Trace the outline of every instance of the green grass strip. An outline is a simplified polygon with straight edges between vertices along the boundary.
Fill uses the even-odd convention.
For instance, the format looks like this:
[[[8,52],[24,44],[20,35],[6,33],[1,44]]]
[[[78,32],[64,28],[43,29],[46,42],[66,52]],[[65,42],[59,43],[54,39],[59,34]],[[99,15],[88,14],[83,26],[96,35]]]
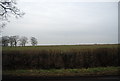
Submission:
[[[39,76],[37,77],[42,76],[99,76],[103,75],[101,76],[106,75],[118,75],[118,74],[120,67],[99,67],[95,68],[90,68],[84,69],[86,68],[78,69],[51,69],[47,70],[39,69],[40,70],[36,69],[24,70],[7,70],[3,71],[3,75],[7,75],[18,76],[37,76],[35,77]]]

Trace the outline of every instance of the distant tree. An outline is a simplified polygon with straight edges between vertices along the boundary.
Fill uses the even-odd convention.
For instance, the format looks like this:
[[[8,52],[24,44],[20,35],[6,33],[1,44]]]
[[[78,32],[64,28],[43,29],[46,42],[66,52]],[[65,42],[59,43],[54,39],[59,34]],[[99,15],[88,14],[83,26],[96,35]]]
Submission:
[[[17,46],[17,44],[19,40],[19,36],[10,36],[9,39],[10,45],[13,46]]]
[[[17,5],[16,0],[0,0],[0,29],[4,27],[5,26],[7,22],[9,22],[8,18],[13,15],[14,16],[15,16],[16,18],[21,17],[26,13],[19,11],[21,10],[17,8],[16,3]]]
[[[10,36],[9,38],[9,42],[11,47],[14,46],[14,40],[13,36]]]
[[[0,37],[0,46],[2,46],[2,37]]]
[[[3,36],[2,39],[2,46],[8,46],[9,40],[9,36]]]
[[[17,44],[19,40],[19,36],[17,35],[12,37],[14,38],[14,46],[17,46]]]
[[[35,37],[31,37],[31,42],[32,46],[36,46],[37,44],[38,43],[36,38]]]
[[[27,42],[28,38],[24,36],[19,39],[20,43],[21,46],[25,46]]]

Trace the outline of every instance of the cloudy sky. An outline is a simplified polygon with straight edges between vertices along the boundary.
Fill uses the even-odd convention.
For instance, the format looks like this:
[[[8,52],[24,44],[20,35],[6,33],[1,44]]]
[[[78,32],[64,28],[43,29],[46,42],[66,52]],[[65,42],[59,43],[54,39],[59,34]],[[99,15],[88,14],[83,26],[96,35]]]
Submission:
[[[90,1],[88,3],[88,0],[84,1],[85,0],[51,0],[19,0],[18,3],[18,5],[22,11],[23,10],[26,13],[23,18],[18,19],[12,18],[9,20],[11,21],[4,30],[3,33],[3,35],[9,35],[9,36],[13,35],[17,35],[30,37],[33,36],[37,38],[40,45],[41,44],[82,44],[101,43],[118,43],[118,2],[113,2],[113,0],[106,0],[106,2],[99,2],[100,0],[97,0],[98,2]]]

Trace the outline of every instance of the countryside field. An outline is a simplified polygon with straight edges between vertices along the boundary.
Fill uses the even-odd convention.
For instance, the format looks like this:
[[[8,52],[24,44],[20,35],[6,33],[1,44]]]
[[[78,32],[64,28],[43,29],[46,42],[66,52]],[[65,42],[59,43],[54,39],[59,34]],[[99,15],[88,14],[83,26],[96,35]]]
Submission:
[[[118,49],[118,45],[116,44],[107,44],[105,45],[67,45],[49,46],[37,46],[31,47],[33,46],[19,47],[3,47],[2,51],[3,67],[3,74],[16,75],[16,73],[20,74],[21,75],[25,75],[30,73],[33,72],[33,75],[37,75],[39,73],[40,77],[42,75],[55,75],[58,71],[58,75],[70,74],[73,75],[87,75],[91,74],[95,75],[98,74],[99,75],[103,74],[107,75],[114,74],[118,74],[116,73],[119,67],[119,63],[118,62],[120,58],[119,59]],[[82,71],[84,70],[85,72]],[[97,69],[94,69],[95,68]],[[40,74],[41,73],[43,74]]]

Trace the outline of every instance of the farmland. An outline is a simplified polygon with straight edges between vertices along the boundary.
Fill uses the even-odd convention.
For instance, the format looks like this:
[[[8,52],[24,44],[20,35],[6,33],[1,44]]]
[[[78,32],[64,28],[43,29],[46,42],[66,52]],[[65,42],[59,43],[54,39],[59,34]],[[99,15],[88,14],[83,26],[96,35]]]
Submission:
[[[3,54],[2,59],[3,57],[3,70],[22,69],[73,69],[88,68],[99,67],[116,66],[114,67],[118,66],[119,57],[118,50],[118,45],[112,44],[107,44],[105,45],[67,45],[49,46],[39,46],[31,47],[33,46],[19,47],[3,47],[3,51],[2,49]]]

